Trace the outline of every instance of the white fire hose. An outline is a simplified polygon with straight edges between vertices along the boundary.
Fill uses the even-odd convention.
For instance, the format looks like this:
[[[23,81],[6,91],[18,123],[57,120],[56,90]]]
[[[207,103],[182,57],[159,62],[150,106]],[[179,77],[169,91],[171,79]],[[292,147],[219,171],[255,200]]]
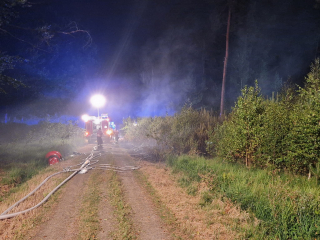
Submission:
[[[73,166],[70,166],[64,169],[64,171],[58,172],[53,174],[49,176],[41,183],[31,192],[27,195],[11,206],[6,210],[2,213],[0,215],[0,220],[2,220],[14,217],[18,215],[26,213],[40,206],[47,201],[50,196],[54,193],[64,184],[74,176],[79,173],[85,173],[90,169],[100,169],[121,172],[129,171],[138,169],[141,167],[131,166],[127,166],[121,167],[113,166],[110,164],[100,164],[99,166],[95,167],[88,167],[99,162],[99,160],[92,161],[96,158],[102,156],[102,154],[101,153],[94,155],[92,151],[88,157],[81,163]],[[19,212],[8,214],[8,212],[25,200],[30,196],[36,192],[40,187],[52,177],[61,173],[67,172],[71,172],[73,171],[74,172],[56,187],[40,202],[36,205],[28,209]],[[80,165],[81,165],[81,167],[77,169],[71,169],[72,167]]]
[[[84,169],[90,164],[90,160],[94,158],[95,157],[92,152],[86,159],[83,163],[79,169],[69,170],[71,169],[66,169],[63,171],[55,173],[50,176],[49,176],[31,192],[23,198],[11,206],[0,215],[0,220],[1,220],[14,217],[21,214],[28,212],[40,206],[45,202],[46,202],[51,195],[55,192],[65,183],[78,173],[83,169]],[[10,214],[7,214],[7,213],[26,199],[33,194],[46,182],[52,177],[61,173],[68,172],[70,171],[74,171],[74,172],[49,193],[43,200],[33,207],[30,208],[23,211],[18,212]],[[102,154],[98,155],[101,156],[101,155]]]

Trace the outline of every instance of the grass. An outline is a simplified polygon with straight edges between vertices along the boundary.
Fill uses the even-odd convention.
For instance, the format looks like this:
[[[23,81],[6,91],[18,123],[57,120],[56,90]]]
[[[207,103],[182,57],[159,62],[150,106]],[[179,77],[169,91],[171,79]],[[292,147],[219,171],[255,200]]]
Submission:
[[[56,204],[61,192],[59,189],[47,202],[35,211],[32,211],[25,214],[20,215],[9,220],[4,220],[0,222],[0,233],[1,239],[7,236],[9,240],[10,239],[26,239],[28,232],[36,226],[43,222],[46,217],[48,209],[50,209]],[[38,175],[33,177],[28,181],[19,185],[16,187],[11,189],[9,193],[4,197],[2,203],[0,206],[1,213],[2,212],[15,202],[20,199],[26,195],[48,176],[57,171],[59,169],[55,168],[48,168],[41,170]],[[37,203],[41,201],[47,193],[60,183],[66,178],[66,174],[60,174],[55,177],[50,181],[49,181],[33,195],[12,210],[12,212],[16,212],[24,210],[33,206]]]
[[[111,236],[115,239],[120,239],[127,240],[136,239],[135,230],[133,226],[133,222],[131,218],[132,210],[130,206],[125,203],[124,198],[124,194],[122,186],[122,184],[119,179],[116,173],[112,171],[112,175],[108,184],[111,203],[115,209],[114,214],[119,226],[118,227],[117,229],[111,232]]]
[[[2,177],[8,177],[4,172],[13,171],[9,174],[9,179],[3,180],[13,184],[21,183],[28,179],[33,175],[37,173],[37,170],[41,169],[47,166],[47,162],[44,157],[49,151],[57,150],[64,156],[70,153],[76,146],[83,145],[85,141],[82,134],[82,129],[71,124],[67,124],[43,122],[36,125],[31,126],[23,124],[7,123],[9,124],[0,124],[1,137],[0,138],[0,161],[2,168]],[[27,167],[30,163],[35,171],[33,172]],[[22,172],[17,169],[21,168],[26,171]]]
[[[0,173],[0,185],[7,185],[11,188],[25,182],[33,176],[39,173],[39,171],[43,169],[48,166],[48,162],[45,158],[46,153],[53,150],[59,151],[64,157],[71,153],[74,148],[78,145],[81,145],[81,139],[75,141],[71,139],[67,141],[62,141],[58,139],[50,139],[52,140],[43,141],[39,143],[31,142],[27,144],[19,142],[8,143],[4,145],[0,145],[0,162],[2,166],[2,170]]]
[[[241,166],[223,162],[218,159],[208,160],[199,157],[183,156],[178,157],[170,157],[167,162],[172,168],[174,173],[184,173],[180,179],[181,185],[188,188],[195,183],[205,182],[208,190],[202,193],[202,198],[199,204],[203,207],[211,204],[214,198],[219,197],[237,204],[244,210],[248,211],[252,216],[260,220],[259,227],[254,232],[250,231],[247,232],[247,238],[256,239],[316,239],[320,238],[320,191],[315,179],[308,181],[305,177],[275,172],[271,173],[266,170],[248,169]]]
[[[160,197],[157,193],[157,192],[144,174],[140,171],[134,171],[135,176],[141,184],[147,191],[151,197],[153,202],[154,203],[159,214],[158,214],[166,224],[170,231],[174,239],[183,239],[179,235],[177,229],[179,229],[179,226],[175,217],[168,207],[162,202]],[[191,234],[184,233],[184,235],[187,235],[190,239],[192,238]]]
[[[101,193],[100,186],[102,183],[101,173],[98,171],[94,171],[91,175],[87,184],[85,193],[83,198],[82,205],[80,212],[81,219],[80,223],[79,234],[79,239],[83,239],[90,240],[97,239],[96,237],[100,229],[99,219],[98,214],[98,209],[101,198]]]

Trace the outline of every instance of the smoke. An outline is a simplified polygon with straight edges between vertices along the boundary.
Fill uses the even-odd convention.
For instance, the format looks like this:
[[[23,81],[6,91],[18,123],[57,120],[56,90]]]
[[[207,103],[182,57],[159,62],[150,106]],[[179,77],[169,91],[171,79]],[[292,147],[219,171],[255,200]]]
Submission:
[[[162,116],[166,114],[172,114],[186,103],[192,103],[194,99],[192,95],[199,90],[202,81],[201,64],[201,52],[193,40],[194,29],[190,29],[182,27],[171,27],[164,33],[162,37],[157,40],[149,41],[146,45],[143,50],[141,65],[142,70],[140,75],[142,88],[140,109],[137,114],[140,116]]]

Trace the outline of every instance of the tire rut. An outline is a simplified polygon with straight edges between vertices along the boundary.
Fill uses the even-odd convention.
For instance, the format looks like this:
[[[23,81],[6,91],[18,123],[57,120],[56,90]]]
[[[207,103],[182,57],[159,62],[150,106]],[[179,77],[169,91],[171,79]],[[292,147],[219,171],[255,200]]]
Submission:
[[[138,233],[138,239],[145,240],[167,240],[171,239],[170,235],[166,229],[160,217],[157,213],[152,201],[143,187],[139,184],[134,175],[132,171],[128,171],[124,172],[119,172],[118,175],[123,185],[125,197],[126,202],[131,206],[133,213],[133,218],[134,226]],[[114,157],[116,165],[120,167],[123,166],[133,165],[134,163],[131,157],[127,154],[126,150],[119,147],[115,147],[111,151]]]
[[[81,197],[83,193],[83,188],[84,184],[90,176],[90,174],[78,174],[68,182],[63,190],[61,198],[53,211],[53,215],[51,216],[49,220],[40,225],[39,232],[31,239],[38,240],[44,239],[49,240],[63,239],[67,240],[76,239],[78,232],[78,217],[80,213],[81,201]]]

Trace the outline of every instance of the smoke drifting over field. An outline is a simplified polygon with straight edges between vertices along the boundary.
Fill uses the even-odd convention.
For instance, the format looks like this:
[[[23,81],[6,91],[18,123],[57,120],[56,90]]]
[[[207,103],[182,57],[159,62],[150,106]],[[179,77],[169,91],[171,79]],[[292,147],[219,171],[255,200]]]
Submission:
[[[0,40],[0,53],[6,51],[11,55],[20,55],[29,60],[16,64],[15,69],[6,69],[5,74],[22,81],[29,87],[16,89],[8,87],[8,95],[0,95],[0,115],[20,119],[32,115],[40,117],[68,114],[78,116],[84,113],[97,114],[97,110],[90,105],[89,100],[92,94],[100,93],[105,95],[107,99],[106,106],[100,111],[107,113],[118,122],[127,117],[160,116],[173,114],[186,104],[198,108],[219,110],[222,75],[226,46],[226,29],[229,6],[226,1],[189,0],[157,1],[131,1],[123,0],[110,2],[97,0],[88,1],[82,0],[65,2],[61,0],[43,5],[33,5],[31,10],[26,8],[22,11],[18,20],[12,24],[18,25],[23,23],[25,28],[40,27],[28,22],[31,16],[39,22],[56,22],[57,26],[68,26],[64,31],[70,28],[65,18],[76,20],[79,28],[88,30],[93,44],[84,48],[83,44],[86,37],[78,35],[73,37],[66,35],[60,38],[55,38],[49,53],[36,50],[23,51],[31,47],[24,42],[14,43],[8,35]],[[270,96],[272,92],[277,92],[288,79],[293,83],[302,84],[311,64],[318,55],[320,18],[319,4],[313,0],[254,1],[238,0],[232,8],[226,88],[226,110],[229,111],[245,85],[252,85],[257,79],[263,94]],[[44,25],[48,34],[54,32],[48,25]],[[56,15],[57,9],[62,17]]]

